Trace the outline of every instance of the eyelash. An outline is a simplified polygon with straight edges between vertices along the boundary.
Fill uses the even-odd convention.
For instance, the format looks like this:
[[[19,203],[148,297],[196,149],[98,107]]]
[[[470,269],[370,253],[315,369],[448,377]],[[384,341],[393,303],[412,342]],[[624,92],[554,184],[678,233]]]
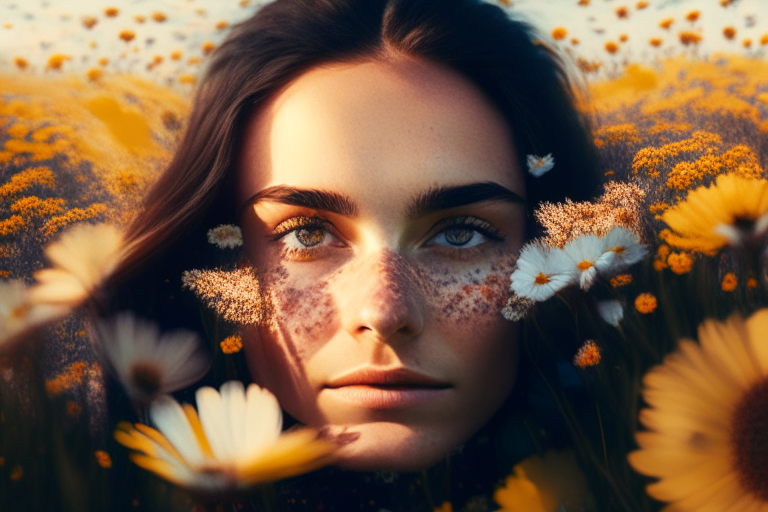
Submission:
[[[490,223],[480,218],[472,216],[460,216],[445,219],[440,222],[432,229],[437,231],[428,239],[427,245],[440,235],[444,235],[452,230],[467,228],[482,235],[489,240],[497,242],[502,242],[506,239],[501,232]],[[317,243],[321,243],[326,235],[334,236],[329,228],[332,224],[324,218],[317,216],[308,217],[304,216],[297,216],[286,220],[278,224],[267,238],[274,243],[280,241],[292,233],[302,230],[325,230],[325,235]],[[319,247],[285,247],[284,257],[299,260],[309,260],[319,255],[328,246],[324,245]],[[452,247],[438,244],[434,244],[446,250],[456,251],[455,246]],[[482,245],[482,242],[461,250],[465,252],[471,250],[478,245]]]

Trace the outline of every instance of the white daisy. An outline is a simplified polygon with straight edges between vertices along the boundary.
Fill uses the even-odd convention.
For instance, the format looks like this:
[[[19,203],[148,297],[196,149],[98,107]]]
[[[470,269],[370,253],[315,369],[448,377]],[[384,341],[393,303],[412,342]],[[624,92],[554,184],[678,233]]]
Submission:
[[[603,273],[610,268],[616,256],[614,252],[605,250],[604,238],[599,238],[594,235],[583,235],[568,243],[561,251],[553,252],[553,264],[558,271],[571,275],[572,279],[577,280],[583,290],[588,290],[591,286],[599,273]]]
[[[255,384],[249,384],[247,392],[240,381],[229,381],[222,385],[220,393],[210,387],[202,387],[196,392],[197,411],[189,404],[183,406],[168,396],[163,396],[151,404],[150,416],[159,431],[140,424],[121,423],[113,434],[118,442],[137,452],[130,455],[134,463],[178,485],[199,491],[215,493],[242,489],[311,471],[330,462],[338,445],[317,437],[317,432],[308,428],[282,433],[282,412],[273,394]]]
[[[563,288],[574,282],[573,276],[569,273],[560,271],[553,266],[552,255],[553,250],[541,244],[531,243],[523,248],[517,261],[517,267],[511,276],[511,290],[518,296],[535,301],[543,301],[548,299]]]
[[[620,301],[616,300],[607,300],[597,302],[597,309],[598,313],[603,320],[615,327],[620,323],[624,315],[624,310]]]
[[[602,239],[605,252],[601,258],[606,258],[611,260],[610,264],[605,270],[607,274],[619,272],[632,265],[640,261],[646,256],[648,251],[645,246],[641,244],[636,234],[626,228],[620,226],[616,226],[609,231]]]
[[[536,177],[540,177],[554,167],[554,159],[551,153],[541,157],[534,155],[527,155],[527,165],[529,173]]]
[[[37,283],[30,291],[30,299],[31,303],[76,307],[115,269],[120,260],[123,246],[121,234],[116,227],[105,224],[78,224],[63,233],[57,240],[46,247],[45,254],[52,264],[54,268],[45,268],[33,274]]]
[[[22,280],[12,280],[8,281],[0,281],[0,347],[4,346],[18,340],[26,331],[63,317],[69,313],[70,309],[64,306],[46,305],[34,305],[29,303],[29,290]]]
[[[242,246],[243,242],[241,229],[238,226],[229,224],[224,224],[211,229],[207,232],[208,242],[217,246],[222,249],[229,248],[231,249],[237,247]]]
[[[96,327],[96,337],[108,361],[130,397],[142,402],[147,402],[159,394],[169,393],[189,386],[204,376],[211,364],[210,359],[202,350],[198,335],[191,331],[178,330],[162,335],[155,324],[138,319],[131,313],[126,312],[117,315],[111,322],[99,322]]]

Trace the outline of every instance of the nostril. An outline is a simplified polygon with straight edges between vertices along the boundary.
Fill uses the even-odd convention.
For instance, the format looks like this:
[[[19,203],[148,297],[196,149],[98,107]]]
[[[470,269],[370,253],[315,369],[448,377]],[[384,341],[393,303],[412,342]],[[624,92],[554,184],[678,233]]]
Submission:
[[[367,326],[362,325],[357,328],[357,332],[360,333],[368,331],[372,331],[372,329],[371,328]]]

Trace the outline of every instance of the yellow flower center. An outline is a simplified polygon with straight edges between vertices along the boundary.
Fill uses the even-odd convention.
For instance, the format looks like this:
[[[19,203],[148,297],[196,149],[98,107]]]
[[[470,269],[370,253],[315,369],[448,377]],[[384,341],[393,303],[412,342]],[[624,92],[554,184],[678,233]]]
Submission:
[[[540,273],[535,279],[535,284],[539,285],[543,285],[548,283],[550,280],[548,276],[541,272]]]
[[[764,502],[768,502],[768,444],[765,437],[768,430],[768,377],[753,385],[742,397],[736,408],[732,417],[731,440],[734,457],[734,464],[739,482],[743,488]]]
[[[577,268],[582,271],[583,271],[587,270],[593,266],[593,263],[590,261],[584,260],[577,265]]]

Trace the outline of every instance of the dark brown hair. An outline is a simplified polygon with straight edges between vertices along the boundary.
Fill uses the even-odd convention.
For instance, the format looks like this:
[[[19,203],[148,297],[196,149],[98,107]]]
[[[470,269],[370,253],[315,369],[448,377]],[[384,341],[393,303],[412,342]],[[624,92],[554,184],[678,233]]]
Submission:
[[[389,51],[442,63],[470,79],[496,105],[513,130],[522,169],[526,169],[526,154],[554,154],[556,167],[539,179],[526,174],[526,191],[529,215],[529,237],[535,233],[530,213],[540,201],[584,200],[594,196],[598,185],[596,155],[588,128],[574,106],[574,95],[560,60],[545,44],[538,42],[531,26],[510,18],[500,7],[478,0],[276,0],[234,27],[230,35],[216,51],[195,96],[187,128],[170,164],[148,193],[143,208],[127,230],[127,239],[135,245],[106,287],[114,301],[107,309],[129,307],[160,321],[169,318],[160,297],[177,296],[181,271],[199,266],[200,246],[205,244],[205,231],[221,223],[235,223],[233,170],[245,120],[271,96],[307,70],[324,63],[373,60]]]

